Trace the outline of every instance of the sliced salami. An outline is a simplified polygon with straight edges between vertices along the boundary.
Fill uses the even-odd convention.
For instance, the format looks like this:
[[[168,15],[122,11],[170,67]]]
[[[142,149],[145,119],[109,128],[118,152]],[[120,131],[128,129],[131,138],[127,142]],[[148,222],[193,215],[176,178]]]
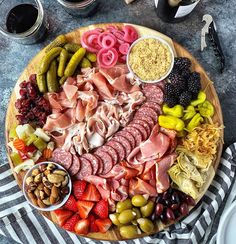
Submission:
[[[132,150],[132,147],[129,141],[123,136],[119,135],[115,135],[112,140],[114,140],[118,142],[124,146],[125,152],[125,157],[126,159]]]
[[[119,162],[123,160],[125,158],[125,154],[126,154],[124,146],[119,142],[115,141],[116,140],[111,139],[106,145],[110,146],[117,151],[117,152],[119,156]]]
[[[152,84],[145,84],[142,90],[142,92],[143,92],[145,96],[147,101],[152,101],[157,103],[161,105],[163,102],[163,97],[164,95],[162,89],[156,85]]]
[[[143,106],[136,112],[135,116],[141,113],[145,115],[143,116],[148,116],[152,118],[155,124],[157,121],[158,117],[158,113],[154,110],[153,109],[148,107],[143,107]]]
[[[81,163],[80,162],[79,158],[75,155],[73,155],[73,159],[71,167],[68,169],[69,174],[72,176],[73,176],[79,172]]]
[[[71,153],[64,150],[60,148],[57,148],[53,151],[52,156],[52,161],[53,161],[60,164],[61,165],[67,170],[69,169],[72,163],[72,155]]]
[[[135,139],[136,143],[135,142],[135,147],[139,146],[139,145],[142,141],[142,133],[136,128],[128,126],[129,127],[124,128],[124,130],[132,134]]]
[[[137,123],[133,123],[129,125],[129,126],[137,128],[141,133],[142,135],[142,140],[145,141],[148,137],[149,135],[147,131],[143,125]]]
[[[97,150],[97,151],[100,150],[106,152],[112,157],[114,164],[118,163],[118,157],[119,157],[118,153],[115,149],[110,146],[106,145],[104,145]]]
[[[126,138],[130,143],[132,147],[132,151],[135,147],[135,143],[136,143],[135,139],[133,135],[127,131],[123,130],[122,130],[117,133],[116,134],[116,135],[120,135]]]
[[[99,175],[102,174],[104,167],[103,163],[100,157],[99,156],[94,154],[94,156],[98,159],[99,163],[99,166],[97,174]]]
[[[157,112],[158,112],[159,115],[162,114],[162,110],[160,105],[159,104],[155,102],[149,101],[150,102],[145,102],[142,107],[147,107],[151,108]]]
[[[89,153],[85,153],[87,154],[83,154],[82,157],[90,161],[93,171],[93,175],[97,175],[96,174],[98,171],[99,165],[100,167],[99,162],[99,160],[93,155]]]
[[[108,153],[101,150],[99,152],[99,150],[94,153],[96,156],[100,156],[99,157],[103,163],[103,170],[101,174],[103,175],[109,173],[112,168],[114,163],[113,162],[112,158]]]
[[[141,120],[146,121],[149,125],[151,129],[152,130],[155,124],[152,118],[148,116],[145,116],[141,113],[136,115],[135,116],[134,120]]]
[[[130,124],[130,125],[134,124],[138,124],[144,127],[146,131],[148,136],[150,135],[152,128],[147,121],[140,119],[134,119]]]
[[[91,164],[92,163],[88,162],[90,161],[82,157],[80,157],[81,166],[79,171],[75,176],[75,178],[79,180],[83,180],[86,176],[92,175],[93,171]]]

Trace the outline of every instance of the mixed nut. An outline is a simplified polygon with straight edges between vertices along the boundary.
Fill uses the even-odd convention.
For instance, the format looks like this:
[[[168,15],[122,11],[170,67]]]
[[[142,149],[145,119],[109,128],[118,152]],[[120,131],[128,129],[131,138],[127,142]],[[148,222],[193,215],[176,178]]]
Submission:
[[[31,175],[26,178],[26,192],[32,204],[41,208],[46,208],[52,205],[59,204],[63,199],[69,192],[69,186],[68,188],[69,178],[67,172],[63,170],[58,168],[55,164],[51,163],[46,164],[42,164],[37,168],[33,169]]]

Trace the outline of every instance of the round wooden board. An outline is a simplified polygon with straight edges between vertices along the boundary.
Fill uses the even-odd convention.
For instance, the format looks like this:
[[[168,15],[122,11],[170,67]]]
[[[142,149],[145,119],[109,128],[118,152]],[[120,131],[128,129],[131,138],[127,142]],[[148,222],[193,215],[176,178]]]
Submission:
[[[221,108],[219,100],[212,82],[209,78],[204,70],[194,57],[185,49],[181,46],[172,40],[168,37],[154,30],[141,26],[133,25],[138,31],[141,36],[145,35],[154,36],[160,36],[166,40],[175,50],[176,56],[188,57],[192,63],[192,70],[198,71],[201,75],[202,85],[207,94],[207,98],[214,104],[215,108],[215,114],[212,121],[220,123],[218,124],[223,126],[223,121]],[[5,129],[6,143],[8,143],[8,135],[9,131],[13,125],[18,124],[15,116],[17,112],[14,105],[19,93],[19,83],[27,79],[31,74],[36,73],[37,64],[41,59],[46,51],[43,49],[32,59],[23,72],[18,80],[12,93],[7,112],[6,119]],[[126,24],[116,23],[110,23],[108,24],[99,24],[81,28],[66,34],[67,40],[73,42],[78,43],[80,42],[80,38],[83,32],[96,28],[103,28],[109,25],[114,25],[120,27]],[[216,158],[214,163],[210,170],[210,177],[208,177],[208,180],[204,186],[203,192],[197,201],[198,202],[205,193],[212,181],[216,170],[219,164],[223,146],[223,141],[220,141],[218,147]],[[104,234],[100,233],[92,233],[85,237],[87,237],[99,240],[111,240],[113,241],[122,239],[117,229],[113,228],[112,230]],[[23,178],[26,172],[21,172],[18,174],[14,173],[14,176],[19,186],[22,188]],[[47,212],[40,212],[45,216],[51,220],[56,223],[56,219],[53,213]],[[158,222],[158,225],[153,233],[160,231],[166,227],[168,227]],[[10,165],[13,171],[13,164],[9,156],[9,150],[8,153],[8,157]],[[143,234],[136,237],[142,237],[148,234]],[[222,131],[222,139],[223,137],[223,129]]]

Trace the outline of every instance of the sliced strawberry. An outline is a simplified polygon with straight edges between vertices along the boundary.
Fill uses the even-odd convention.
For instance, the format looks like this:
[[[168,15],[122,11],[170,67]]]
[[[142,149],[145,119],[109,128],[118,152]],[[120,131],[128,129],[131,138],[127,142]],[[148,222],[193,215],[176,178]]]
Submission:
[[[90,224],[88,219],[84,219],[77,221],[77,222],[74,228],[74,229],[77,234],[84,234],[84,235],[88,234],[89,230],[89,226]]]
[[[80,217],[83,219],[87,218],[94,205],[94,203],[93,202],[85,201],[77,201],[77,206],[79,213]]]
[[[73,184],[73,193],[76,199],[78,200],[82,200],[81,198],[85,190],[87,183],[85,181],[81,180],[81,182],[79,179],[78,181],[74,181]]]
[[[74,196],[72,195],[70,195],[67,201],[63,207],[67,209],[68,210],[72,210],[70,211],[77,212],[78,210],[76,200]]]
[[[90,184],[88,184],[88,185],[82,196],[82,200],[89,201],[93,201],[98,202],[100,200],[101,196],[99,192],[95,186],[96,185]]]
[[[96,224],[99,230],[99,232],[103,233],[107,232],[109,228],[110,228],[112,224],[111,220],[107,218],[108,219],[99,219],[95,220],[95,224]]]
[[[55,215],[56,215],[57,221],[60,226],[63,226],[67,219],[69,219],[73,214],[73,212],[68,210],[58,209],[54,211]]]
[[[95,220],[96,220],[94,216],[95,215],[90,214],[88,217],[88,219],[90,222],[90,226],[89,231],[92,232],[98,232],[99,230],[96,224],[95,225]]]
[[[67,220],[63,226],[63,228],[69,231],[74,231],[74,228],[76,224],[80,218],[78,214],[75,214]]]
[[[103,200],[101,200],[97,203],[96,204],[93,210],[93,211],[99,218],[104,219],[108,218],[108,204],[107,200],[101,199]]]

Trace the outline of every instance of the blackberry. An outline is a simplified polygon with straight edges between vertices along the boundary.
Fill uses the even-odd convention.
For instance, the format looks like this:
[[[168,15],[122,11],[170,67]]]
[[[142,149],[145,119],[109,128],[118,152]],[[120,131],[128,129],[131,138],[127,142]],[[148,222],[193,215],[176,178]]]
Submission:
[[[186,90],[186,82],[184,78],[179,74],[172,72],[171,72],[169,76],[168,77],[168,78],[172,84],[176,87],[177,87],[181,90]]]
[[[176,89],[173,84],[169,83],[166,83],[165,86],[165,94],[168,96],[175,96],[176,92]]]
[[[192,95],[192,100],[196,100],[198,96],[198,93],[191,93]]]
[[[174,64],[174,69],[178,71],[183,71],[181,70],[189,69],[191,65],[191,63],[190,59],[189,59],[185,57],[177,57],[176,59],[175,57]]]
[[[200,79],[201,81],[200,74],[198,72],[195,72],[191,73],[191,74],[187,82],[188,90],[189,91],[196,94],[197,93],[199,92],[201,88],[201,84]]]
[[[179,98],[179,104],[183,106],[184,107],[188,106],[190,104],[192,97],[192,96],[191,92],[187,91],[183,91],[185,92],[182,92]]]
[[[169,107],[174,107],[178,102],[177,98],[173,96],[171,96],[165,95],[164,97],[164,101],[168,106]]]
[[[183,78],[183,79],[188,80],[191,74],[191,73],[190,69],[185,69],[180,72],[182,73],[180,73]]]

